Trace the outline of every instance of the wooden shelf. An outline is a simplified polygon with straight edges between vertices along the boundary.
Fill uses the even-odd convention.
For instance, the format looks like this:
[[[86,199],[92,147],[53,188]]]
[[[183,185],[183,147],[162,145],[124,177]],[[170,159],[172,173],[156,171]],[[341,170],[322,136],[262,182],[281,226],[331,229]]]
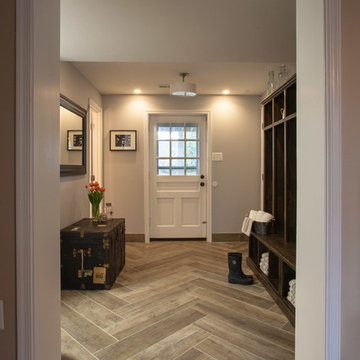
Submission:
[[[280,234],[274,234],[264,235],[253,233],[250,234],[254,237],[283,261],[291,268],[296,272],[296,245],[290,242],[286,243],[284,241],[284,236]]]

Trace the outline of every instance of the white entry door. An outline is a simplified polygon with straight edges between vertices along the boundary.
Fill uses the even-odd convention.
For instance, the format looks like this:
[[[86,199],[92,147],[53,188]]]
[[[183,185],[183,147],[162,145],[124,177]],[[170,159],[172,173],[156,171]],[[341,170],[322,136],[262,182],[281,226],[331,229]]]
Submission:
[[[206,128],[206,115],[193,116],[181,115],[150,115],[150,122],[150,238],[206,238],[206,193],[207,189]]]

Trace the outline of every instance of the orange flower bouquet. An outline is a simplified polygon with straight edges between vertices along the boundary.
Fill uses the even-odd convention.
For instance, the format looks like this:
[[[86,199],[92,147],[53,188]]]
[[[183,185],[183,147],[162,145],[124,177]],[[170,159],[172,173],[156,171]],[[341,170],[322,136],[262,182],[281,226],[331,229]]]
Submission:
[[[91,182],[89,185],[85,185],[85,187],[90,190],[88,190],[88,196],[89,200],[92,205],[92,215],[93,221],[97,222],[99,219],[100,212],[99,210],[99,206],[102,199],[103,199],[105,188],[100,186],[96,180],[95,182]]]

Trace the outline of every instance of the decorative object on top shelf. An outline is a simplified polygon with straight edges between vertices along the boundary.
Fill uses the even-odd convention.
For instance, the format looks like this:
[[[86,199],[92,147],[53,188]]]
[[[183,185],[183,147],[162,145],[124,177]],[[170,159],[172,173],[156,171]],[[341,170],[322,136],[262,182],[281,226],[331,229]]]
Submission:
[[[92,205],[92,219],[94,223],[98,223],[99,222],[100,210],[100,202],[102,201],[104,194],[105,188],[100,186],[96,180],[95,182],[91,182],[89,185],[85,185],[85,186],[88,190],[88,196],[89,200]]]
[[[136,151],[137,140],[136,137],[136,130],[110,130],[110,151]]]
[[[267,96],[271,94],[275,89],[276,88],[275,84],[274,71],[272,70],[268,72],[268,80],[267,84],[266,93]]]
[[[280,66],[280,70],[278,76],[278,85],[280,86],[282,85],[288,80],[289,76],[288,69],[287,71],[286,64],[285,66],[284,64]]]

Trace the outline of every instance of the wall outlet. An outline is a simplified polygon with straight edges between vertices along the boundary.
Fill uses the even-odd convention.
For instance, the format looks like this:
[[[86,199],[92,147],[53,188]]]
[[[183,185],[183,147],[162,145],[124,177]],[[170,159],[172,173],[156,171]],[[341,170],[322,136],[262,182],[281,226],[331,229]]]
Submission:
[[[4,330],[5,326],[4,328],[4,309],[3,300],[0,300],[0,330]]]

